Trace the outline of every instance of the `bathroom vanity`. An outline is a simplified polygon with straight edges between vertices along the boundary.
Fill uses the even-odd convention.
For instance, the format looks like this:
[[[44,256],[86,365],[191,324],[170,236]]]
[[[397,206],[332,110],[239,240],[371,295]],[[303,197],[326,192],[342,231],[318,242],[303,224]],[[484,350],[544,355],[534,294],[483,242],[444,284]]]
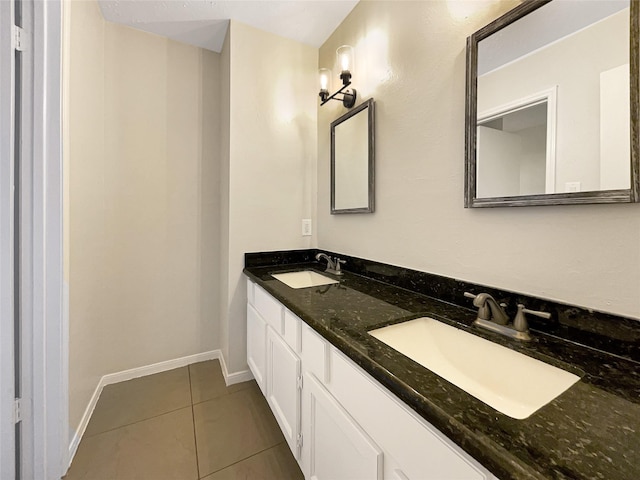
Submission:
[[[247,361],[279,424],[291,450],[307,478],[327,479],[350,478],[393,479],[483,479],[604,478],[612,480],[640,478],[640,322],[619,318],[375,262],[339,255],[347,261],[342,276],[323,274],[324,266],[314,260],[317,250],[245,254],[247,282]],[[424,316],[537,359],[580,377],[578,382],[527,417],[520,420],[503,414],[370,335],[372,330]],[[550,319],[530,320],[532,341],[522,342],[471,326],[477,313],[463,293],[487,291],[511,309],[517,302],[552,314]],[[332,283],[307,287],[304,277],[294,288],[271,275],[308,270],[325,275]],[[452,351],[448,355],[461,357],[466,352]]]
[[[415,414],[352,361],[261,287],[248,280],[247,327],[247,353],[248,363],[279,424],[293,454],[300,463],[306,478],[333,480],[351,478],[404,480],[408,478],[422,478],[427,471],[432,479],[491,479],[496,478],[426,421]]]

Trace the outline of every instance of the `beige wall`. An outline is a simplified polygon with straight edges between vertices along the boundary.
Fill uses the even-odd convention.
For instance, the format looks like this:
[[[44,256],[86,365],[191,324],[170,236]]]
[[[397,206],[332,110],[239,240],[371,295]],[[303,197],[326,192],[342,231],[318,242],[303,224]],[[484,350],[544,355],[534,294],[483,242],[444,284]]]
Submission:
[[[221,106],[220,113],[221,117],[220,166],[220,258],[221,262],[219,278],[220,289],[219,294],[220,301],[218,306],[219,316],[219,329],[220,347],[224,358],[229,359],[229,311],[228,307],[229,289],[229,250],[230,246],[229,227],[230,185],[230,162],[231,150],[230,137],[231,133],[230,116],[231,91],[230,86],[231,65],[230,38],[230,32],[228,31],[220,56],[220,100]]]
[[[228,186],[221,187],[228,195],[228,213],[223,214],[227,220],[223,252],[228,263],[223,289],[224,293],[221,318],[221,330],[226,336],[221,343],[228,343],[227,367],[232,374],[246,369],[246,288],[243,274],[244,252],[304,248],[311,246],[312,238],[301,236],[301,219],[311,217],[313,203],[317,148],[316,135],[317,93],[316,89],[317,49],[232,21],[227,39],[229,52],[230,113],[229,122],[229,159]]]
[[[70,423],[72,436],[102,375],[207,351],[218,348],[219,197],[218,145],[219,141],[219,55],[104,21],[95,1],[71,1],[70,30],[68,121],[69,208],[70,358]]]
[[[475,209],[463,209],[465,62],[465,38],[518,2],[404,2],[363,0],[320,49],[320,66],[333,67],[335,48],[345,43],[356,46],[355,87],[366,97],[373,96],[377,102],[376,173],[376,213],[369,215],[329,215],[329,123],[345,111],[337,102],[319,109],[318,126],[318,244],[322,248],[602,310],[640,319],[640,205],[602,205]]]

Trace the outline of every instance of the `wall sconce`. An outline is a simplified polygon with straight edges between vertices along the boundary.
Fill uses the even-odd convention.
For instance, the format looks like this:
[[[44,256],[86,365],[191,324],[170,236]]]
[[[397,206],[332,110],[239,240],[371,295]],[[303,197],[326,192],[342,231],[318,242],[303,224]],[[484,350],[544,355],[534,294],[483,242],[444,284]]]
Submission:
[[[355,89],[347,89],[351,84],[351,71],[353,67],[354,52],[352,47],[348,45],[343,45],[337,49],[337,63],[341,69],[340,78],[342,82],[342,87],[337,91],[330,95],[329,93],[331,85],[331,70],[324,68],[319,70],[321,106],[325,104],[331,99],[342,101],[345,108],[351,108],[355,105],[357,93]],[[342,98],[337,98],[338,95],[342,95]]]

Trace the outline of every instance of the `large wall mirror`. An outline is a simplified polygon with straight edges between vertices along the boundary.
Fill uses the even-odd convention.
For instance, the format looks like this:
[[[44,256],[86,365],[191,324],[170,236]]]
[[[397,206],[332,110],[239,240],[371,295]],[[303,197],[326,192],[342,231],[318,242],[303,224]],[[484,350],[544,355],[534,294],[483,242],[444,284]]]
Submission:
[[[370,99],[331,123],[331,214],[354,213],[370,213],[374,211],[374,145],[374,99]]]
[[[638,26],[640,11],[639,0],[527,0],[522,4],[469,37],[467,43],[466,168],[465,191],[465,207],[481,207],[636,202],[640,201],[639,148],[639,121]]]

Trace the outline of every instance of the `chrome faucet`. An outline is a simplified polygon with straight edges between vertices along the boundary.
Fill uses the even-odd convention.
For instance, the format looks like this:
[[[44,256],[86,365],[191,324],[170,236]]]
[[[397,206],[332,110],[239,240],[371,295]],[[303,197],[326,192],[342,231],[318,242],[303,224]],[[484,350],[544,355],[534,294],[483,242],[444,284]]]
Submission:
[[[500,304],[490,295],[486,293],[482,293],[475,295],[468,292],[464,292],[464,296],[474,299],[473,303],[478,309],[478,313],[474,324],[492,331],[497,332],[510,337],[522,340],[531,340],[528,325],[525,314],[527,313],[548,319],[552,316],[550,313],[526,309],[523,304],[518,304],[518,310],[512,325],[509,325],[508,317],[504,310],[505,304]]]
[[[333,259],[325,253],[319,252],[315,257],[319,262],[322,258],[327,261],[327,267],[324,272],[330,273],[336,275],[343,275],[343,272],[341,270],[341,264],[345,264],[347,262],[337,257]]]

